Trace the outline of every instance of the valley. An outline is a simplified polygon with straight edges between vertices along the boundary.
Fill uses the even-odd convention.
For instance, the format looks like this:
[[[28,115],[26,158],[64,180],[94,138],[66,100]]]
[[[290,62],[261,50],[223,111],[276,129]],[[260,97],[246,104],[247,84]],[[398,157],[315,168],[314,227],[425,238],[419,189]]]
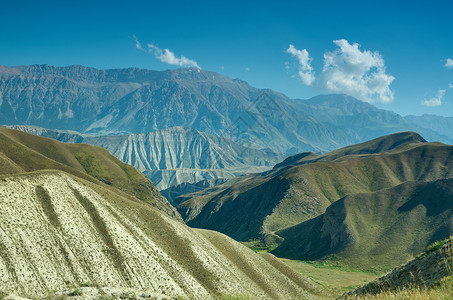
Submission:
[[[345,95],[322,95],[306,100],[292,99],[274,91],[253,88],[245,82],[215,73],[190,68],[167,71],[153,71],[137,69],[100,70],[78,66],[62,67],[35,65],[25,67],[1,68],[0,79],[2,126],[0,130],[0,287],[1,295],[18,295],[30,298],[112,298],[253,299],[330,299],[338,297],[370,297],[376,289],[392,295],[401,292],[379,282],[396,282],[408,293],[418,293],[399,279],[406,263],[419,266],[424,258],[439,267],[444,254],[422,254],[438,241],[453,235],[453,147],[450,132],[432,124],[437,116],[403,117]],[[449,264],[437,278],[425,285],[416,281],[416,287],[441,290],[449,284]],[[431,253],[450,249],[447,241]],[[439,121],[447,125],[450,120],[439,117]]]

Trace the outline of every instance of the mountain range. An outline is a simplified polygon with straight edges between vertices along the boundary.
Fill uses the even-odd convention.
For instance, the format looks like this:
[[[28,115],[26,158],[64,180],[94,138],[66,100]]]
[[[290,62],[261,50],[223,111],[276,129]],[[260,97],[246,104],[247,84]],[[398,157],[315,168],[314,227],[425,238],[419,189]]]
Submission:
[[[254,88],[246,82],[196,68],[156,71],[133,68],[102,70],[80,66],[57,67],[46,65],[0,67],[0,136],[0,272],[1,290],[42,298],[51,291],[72,289],[71,296],[82,286],[90,286],[92,293],[98,293],[101,287],[119,288],[159,298],[199,298],[248,297],[263,299],[313,298],[327,296],[317,282],[297,274],[274,256],[318,262],[377,272],[386,271],[413,258],[434,241],[448,237],[453,233],[453,155],[451,119],[429,115],[404,117],[345,95],[320,95],[307,100],[292,99],[272,90]],[[233,239],[270,252],[257,254]]]
[[[194,68],[159,71],[142,70],[137,68],[102,70],[80,66],[57,67],[46,65],[34,65],[18,67],[0,67],[0,122],[4,125],[34,125],[50,129],[73,130],[84,134],[89,133],[95,134],[146,133],[178,126],[188,127],[199,131],[229,139],[246,147],[289,155],[305,151],[326,152],[388,134],[408,130],[416,131],[431,141],[452,142],[453,136],[449,132],[441,134],[425,126],[420,122],[412,123],[398,114],[380,109],[345,95],[321,95],[308,100],[291,99],[280,93],[267,89],[256,89],[240,79],[232,79],[217,73]]]
[[[256,89],[240,79],[232,79],[217,73],[193,68],[162,71],[153,71],[134,68],[102,70],[80,66],[57,67],[45,65],[14,67],[0,66],[0,124],[66,142],[88,143],[104,147],[121,160],[144,172],[171,201],[177,196],[221,183],[235,176],[265,171],[288,155],[309,151],[320,154],[392,133],[410,130],[422,134],[427,140],[453,143],[453,132],[442,128],[450,128],[451,119],[426,115],[419,117],[411,116],[405,117],[376,107],[345,95],[322,95],[307,100],[291,99],[280,93],[267,89]],[[41,129],[26,126],[37,126]]]

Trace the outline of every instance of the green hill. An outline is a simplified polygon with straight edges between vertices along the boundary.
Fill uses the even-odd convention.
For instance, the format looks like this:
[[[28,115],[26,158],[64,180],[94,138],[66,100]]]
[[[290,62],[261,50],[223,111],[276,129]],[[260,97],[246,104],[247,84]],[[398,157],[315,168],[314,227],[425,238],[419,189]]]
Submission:
[[[290,158],[278,165],[271,171],[254,175],[243,176],[226,182],[222,185],[197,193],[185,195],[176,199],[178,210],[188,225],[220,231],[240,241],[259,239],[273,243],[278,237],[274,233],[318,216],[323,213],[331,204],[345,196],[358,193],[371,192],[392,187],[407,181],[427,181],[453,177],[453,146],[436,143],[428,143],[416,133],[409,132],[386,136],[364,143],[348,147],[320,156],[309,153]]]
[[[453,234],[453,179],[447,179],[430,182],[407,182],[392,188],[370,193],[362,193],[349,195],[329,206],[325,213],[317,217],[290,228],[277,232],[285,241],[272,253],[284,257],[303,260],[326,260],[357,269],[375,270],[379,271],[386,270],[406,262],[424,250],[428,245],[437,240],[446,238]]]

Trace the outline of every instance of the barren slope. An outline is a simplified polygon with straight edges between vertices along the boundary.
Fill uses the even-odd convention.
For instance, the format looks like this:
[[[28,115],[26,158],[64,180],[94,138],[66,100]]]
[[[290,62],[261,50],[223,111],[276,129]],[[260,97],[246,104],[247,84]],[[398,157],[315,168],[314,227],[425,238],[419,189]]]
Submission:
[[[124,162],[133,166],[149,177],[160,191],[183,183],[194,184],[203,180],[207,183],[213,184],[218,179],[224,180],[247,173],[256,173],[268,170],[276,163],[281,160],[284,156],[273,152],[254,149],[240,145],[232,140],[212,135],[189,128],[176,127],[140,134],[132,134],[104,136],[91,136],[69,131],[52,130],[34,126],[17,125],[8,127],[37,135],[51,138],[66,142],[91,144],[105,148],[114,156]]]
[[[277,259],[272,263],[224,235],[206,230],[194,230],[152,208],[149,204],[122,195],[89,181],[78,178],[61,171],[39,171],[25,174],[2,176],[0,182],[0,290],[37,297],[41,297],[53,290],[61,290],[82,284],[146,290],[157,296],[182,297],[205,299],[226,294],[250,295],[255,298],[310,298],[317,287],[312,283],[294,273],[288,273]]]

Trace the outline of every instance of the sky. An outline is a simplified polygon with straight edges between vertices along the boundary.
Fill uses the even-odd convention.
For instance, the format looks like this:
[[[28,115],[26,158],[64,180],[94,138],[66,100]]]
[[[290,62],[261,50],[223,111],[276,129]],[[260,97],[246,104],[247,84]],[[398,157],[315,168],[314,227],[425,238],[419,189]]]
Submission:
[[[16,1],[0,0],[0,65],[12,66],[36,64],[47,64],[59,66],[81,65],[103,69],[135,67],[158,70],[186,67],[195,67],[242,79],[259,88],[269,88],[283,93],[292,98],[307,99],[319,94],[334,93],[345,93],[384,109],[391,110],[403,115],[434,114],[453,117],[453,1],[253,1],[84,1]]]

